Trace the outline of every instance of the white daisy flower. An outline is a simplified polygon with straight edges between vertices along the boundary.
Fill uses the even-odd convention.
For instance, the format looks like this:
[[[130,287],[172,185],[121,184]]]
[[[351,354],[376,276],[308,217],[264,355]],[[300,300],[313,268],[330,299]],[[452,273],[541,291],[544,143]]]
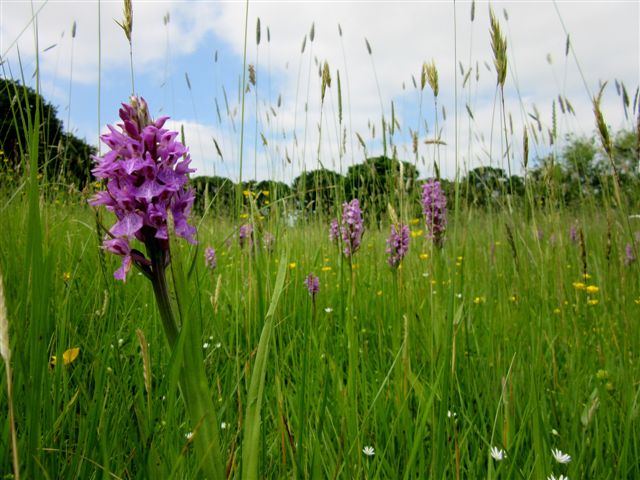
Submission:
[[[571,460],[571,456],[565,453],[564,453],[558,449],[552,449],[552,454],[554,458],[558,463],[565,464],[569,463]]]
[[[203,349],[208,349],[210,345],[208,342],[204,342],[206,343],[203,343]]]
[[[186,433],[185,434],[185,438],[190,441],[191,440],[193,436],[193,432],[188,432]]]
[[[375,455],[375,452],[374,447],[370,446],[365,446],[362,451],[365,455],[370,457]]]
[[[562,475],[562,473],[559,477],[555,477],[552,473],[548,478],[547,476],[547,480],[569,480],[569,477]]]
[[[501,461],[507,457],[506,452],[503,450],[497,447],[493,446],[490,450],[490,454],[493,459],[497,461]]]
[[[221,422],[221,429],[224,430],[227,428],[228,424],[225,422]]]
[[[334,310],[330,307],[327,307],[323,310],[327,313],[330,313]]]

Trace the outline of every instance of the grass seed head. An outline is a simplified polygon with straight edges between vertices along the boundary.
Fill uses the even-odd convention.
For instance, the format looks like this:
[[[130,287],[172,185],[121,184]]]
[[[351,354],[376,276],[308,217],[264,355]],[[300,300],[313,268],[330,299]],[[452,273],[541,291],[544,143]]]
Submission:
[[[323,66],[321,80],[322,78],[321,89],[321,100],[323,101],[325,96],[326,88],[331,86],[331,78],[329,66],[327,62],[325,61]]]
[[[503,87],[506,79],[507,67],[507,54],[506,56],[507,45],[506,38],[502,35],[499,23],[494,14],[492,9],[490,7],[491,39],[491,45],[494,58],[494,63],[497,74],[497,84],[501,87]]]
[[[609,158],[611,158],[613,151],[612,144],[607,125],[606,125],[600,106],[601,98],[607,83],[606,81],[600,88],[599,92],[595,98],[594,96],[593,103],[594,112],[596,119],[596,123],[602,146]]]
[[[439,92],[438,73],[437,69],[433,60],[428,64],[426,66],[426,75],[427,81],[432,90],[435,97],[437,97]]]
[[[121,27],[125,34],[129,43],[131,44],[132,40],[131,36],[132,34],[133,19],[132,2],[131,0],[124,0],[123,14],[123,18],[122,23],[115,21]]]
[[[260,19],[258,16],[257,20],[256,29],[256,45],[259,45],[261,40],[261,28]]]

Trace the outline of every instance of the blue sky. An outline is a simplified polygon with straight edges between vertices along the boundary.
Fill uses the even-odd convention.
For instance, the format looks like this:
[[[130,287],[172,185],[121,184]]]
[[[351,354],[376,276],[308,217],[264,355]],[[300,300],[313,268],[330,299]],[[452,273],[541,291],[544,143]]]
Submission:
[[[432,1],[393,2],[363,1],[283,2],[263,1],[249,3],[247,37],[247,63],[255,67],[258,82],[245,95],[243,178],[272,178],[289,181],[304,169],[317,168],[319,159],[327,168],[344,171],[353,162],[361,162],[365,155],[356,133],[365,141],[368,156],[382,154],[381,117],[390,123],[393,111],[397,124],[391,139],[401,160],[415,161],[410,132],[417,132],[419,138],[418,165],[423,176],[432,175],[434,160],[447,177],[485,163],[520,171],[523,128],[529,129],[533,157],[562,147],[560,140],[567,134],[590,135],[594,130],[591,96],[597,93],[600,81],[610,81],[602,100],[606,120],[614,130],[633,125],[626,117],[614,81],[623,82],[632,100],[640,79],[640,17],[638,1],[491,2],[508,43],[509,70],[504,92],[511,157],[501,155],[505,148],[496,101],[496,79],[490,47],[488,2],[476,2],[473,23],[470,2]],[[243,69],[245,2],[133,1],[133,59],[136,93],[146,98],[154,115],[170,115],[172,128],[183,129],[199,174],[222,174],[237,180],[239,174],[241,107],[239,90]],[[0,52],[4,77],[20,78],[18,48],[25,78],[32,85],[35,68],[35,27],[37,23],[41,92],[57,107],[66,127],[95,145],[105,124],[117,121],[117,106],[131,94],[128,44],[116,21],[122,19],[122,2],[66,1],[32,2],[5,0],[1,2]],[[421,64],[434,60],[439,74],[438,118],[431,88],[420,89]],[[321,105],[319,68],[327,61],[333,81]],[[550,147],[548,139],[554,99],[559,142]],[[568,98],[576,114],[562,114],[557,96]],[[337,78],[339,71],[344,117],[339,122]],[[423,142],[437,137],[447,144],[436,148]],[[261,26],[261,44],[256,43],[257,18]],[[565,56],[567,32],[573,49]],[[531,116],[539,112],[542,132]],[[224,155],[222,160],[215,150],[214,137]],[[371,56],[366,49],[365,37],[372,48]],[[314,24],[314,41],[309,38]],[[228,114],[223,91],[227,93]]]

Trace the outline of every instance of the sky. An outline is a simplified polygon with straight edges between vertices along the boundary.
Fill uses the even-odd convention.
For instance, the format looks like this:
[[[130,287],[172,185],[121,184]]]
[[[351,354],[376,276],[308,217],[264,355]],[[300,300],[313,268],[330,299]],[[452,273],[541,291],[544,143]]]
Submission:
[[[122,1],[0,1],[0,51],[3,77],[23,80],[32,87],[39,78],[41,94],[56,107],[67,130],[97,146],[107,124],[118,123],[118,106],[129,98],[133,91],[147,100],[153,117],[168,115],[170,128],[183,131],[198,175],[222,175],[234,180],[273,179],[289,182],[303,171],[323,167],[344,173],[350,165],[384,153],[416,164],[422,177],[433,176],[436,163],[442,175],[451,178],[482,164],[521,174],[523,167],[522,143],[525,127],[530,140],[529,166],[550,153],[560,153],[567,135],[590,136],[596,131],[592,100],[606,81],[600,106],[612,131],[634,127],[633,103],[640,80],[640,10],[638,1],[540,1],[482,2],[446,1],[257,1],[248,3],[235,1],[133,1],[132,60],[127,40],[118,23],[124,18]],[[502,95],[497,87],[490,35],[490,8],[507,42],[508,72]],[[423,63],[434,63],[438,73],[438,98],[428,84],[420,88]],[[322,99],[321,70],[326,63],[331,80]],[[631,104],[626,112],[623,103],[623,85]],[[249,81],[249,64],[255,73],[255,85]],[[383,143],[383,119],[387,129]]]

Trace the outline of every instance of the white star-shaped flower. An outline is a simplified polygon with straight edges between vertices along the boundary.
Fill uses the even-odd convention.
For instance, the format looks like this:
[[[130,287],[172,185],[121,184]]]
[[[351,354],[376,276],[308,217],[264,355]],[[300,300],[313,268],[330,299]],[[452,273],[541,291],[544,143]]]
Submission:
[[[375,455],[375,452],[374,447],[370,446],[365,446],[362,451],[365,455],[371,457]]]
[[[501,461],[507,457],[506,452],[503,450],[497,447],[493,446],[490,450],[490,454],[493,459],[497,461]]]
[[[558,463],[565,464],[569,463],[571,460],[571,456],[565,453],[564,453],[558,449],[552,449],[552,454],[554,458]]]

